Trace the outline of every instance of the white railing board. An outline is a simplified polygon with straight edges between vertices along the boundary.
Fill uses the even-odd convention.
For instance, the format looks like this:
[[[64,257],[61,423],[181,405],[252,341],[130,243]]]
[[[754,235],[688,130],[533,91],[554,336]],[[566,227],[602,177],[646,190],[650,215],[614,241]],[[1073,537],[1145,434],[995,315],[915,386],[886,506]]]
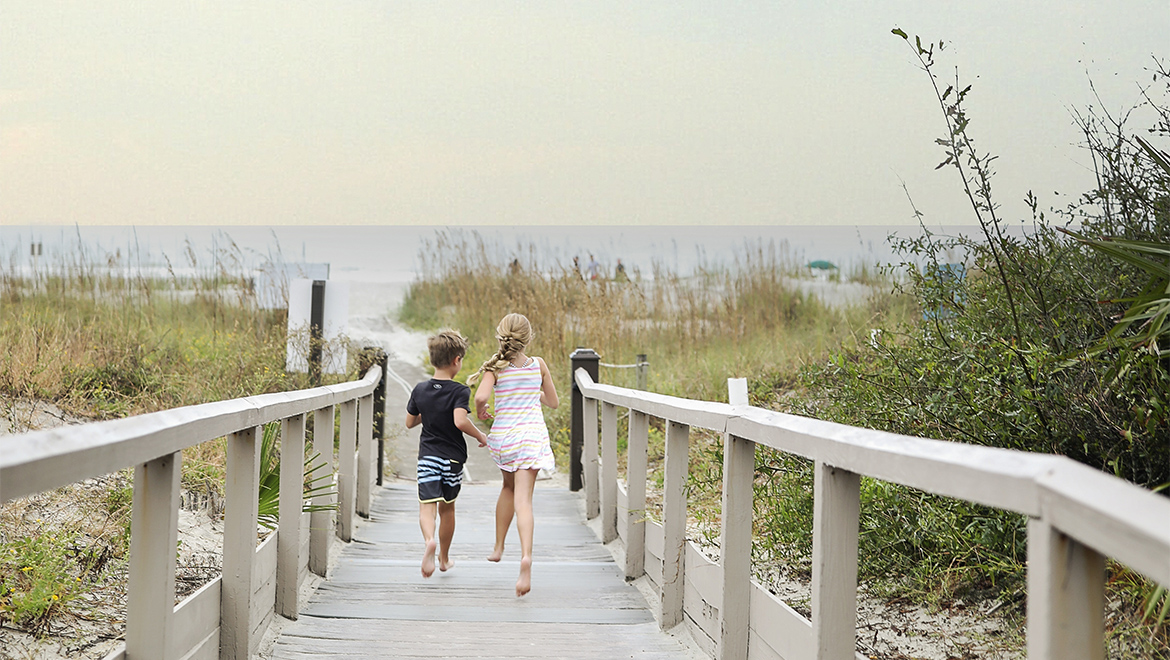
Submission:
[[[711,658],[715,658],[717,652],[716,643],[699,624],[688,614],[684,613],[683,619],[691,639],[702,653]]]
[[[362,517],[369,518],[372,488],[376,477],[376,465],[374,453],[375,444],[372,440],[373,432],[373,394],[359,398],[358,403],[358,421],[356,471],[356,513]]]
[[[276,612],[287,618],[296,619],[299,611],[299,575],[304,475],[303,460],[282,460],[280,464],[278,506],[279,526],[274,532],[277,537],[277,577]],[[280,451],[282,457],[300,459],[304,454],[305,432],[305,415],[301,413],[281,420]]]
[[[683,590],[684,615],[687,620],[692,621],[700,631],[700,635],[710,640],[710,645],[713,649],[717,649],[720,632],[718,614],[718,609],[701,597],[698,590],[693,582],[686,581]]]
[[[616,485],[617,534],[624,546],[627,542],[629,529],[628,500],[628,495],[625,483],[619,480]]]
[[[291,415],[340,402],[348,397],[372,393],[381,377],[380,367],[375,366],[359,381],[290,393],[277,393],[177,408],[126,418],[26,433],[5,439],[5,451],[0,457],[0,503],[147,462],[188,447]]]
[[[180,660],[219,660],[219,629],[217,628],[193,646],[185,655],[177,656]]]
[[[255,601],[255,595],[261,591],[265,584],[275,578],[277,567],[277,534],[271,532],[256,548],[254,556],[254,563],[252,575],[252,591]]]
[[[600,497],[598,485],[599,473],[599,429],[598,408],[597,399],[583,398],[583,440],[582,457],[585,495],[586,519],[592,519],[598,516],[600,512]]]
[[[617,410],[614,405],[603,402],[601,417],[600,493],[600,515],[602,519],[602,542],[607,543],[617,537],[617,495],[616,491],[617,471]]]
[[[301,518],[301,539],[299,547],[298,574],[297,582],[298,590],[308,577],[309,571],[309,561],[311,538],[311,513],[304,512]]]
[[[695,427],[699,427],[721,432],[725,430],[726,420],[735,410],[728,404],[693,400],[637,390],[631,390],[593,382],[585,369],[579,368],[576,373],[576,378],[579,388],[585,397],[594,398],[615,405],[645,413],[652,416],[673,421]]]
[[[647,415],[636,411],[631,411],[628,424],[627,479],[627,498],[626,514],[627,522],[625,575],[627,580],[635,579],[644,573],[646,501],[646,478],[648,467],[648,439],[649,419]]]
[[[645,541],[645,548],[648,556],[653,557],[661,563],[663,557],[664,537],[663,527],[662,523],[648,519],[645,523],[646,536]]]
[[[748,637],[748,650],[746,656],[747,660],[794,660],[799,656],[793,656],[789,658],[785,658],[769,645],[757,634],[755,630],[749,628]]]
[[[176,452],[135,467],[131,512],[131,528],[136,531],[131,536],[128,570],[126,610],[127,614],[125,637],[129,656],[154,657],[166,655],[175,595],[175,576],[178,516],[181,470],[181,454]]]
[[[784,660],[796,660],[815,657],[815,643],[811,621],[805,618],[757,582],[753,581],[752,586],[749,614],[750,620],[749,626],[753,634],[765,643]]]
[[[1170,584],[1170,499],[1154,496],[1137,486],[1105,474],[1066,458],[1061,457],[1056,469],[1040,478],[1041,497],[1044,515],[1054,527],[1100,553],[1112,558],[1163,585]]]
[[[207,641],[208,637],[215,634],[215,656],[218,657],[219,647],[220,604],[222,576],[219,576],[201,587],[174,607],[172,621],[172,633],[168,640],[168,658],[180,658],[189,654]]]
[[[1037,489],[1034,480],[1050,468],[1054,456],[907,436],[752,408],[743,411],[741,415],[728,421],[728,432],[740,436],[749,437],[761,444],[871,477],[920,489],[929,492],[1034,516],[1039,515]]]
[[[644,574],[648,577],[658,593],[661,598],[661,589],[663,584],[662,563],[660,559],[654,556],[647,550],[644,554],[644,565],[643,563]]]

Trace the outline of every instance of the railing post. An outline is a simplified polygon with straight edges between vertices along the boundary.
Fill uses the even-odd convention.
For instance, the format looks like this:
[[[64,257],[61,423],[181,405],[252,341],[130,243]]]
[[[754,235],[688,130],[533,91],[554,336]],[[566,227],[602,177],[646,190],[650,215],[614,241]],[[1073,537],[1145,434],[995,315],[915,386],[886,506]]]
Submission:
[[[338,514],[338,535],[344,542],[350,542],[352,538],[356,500],[356,455],[357,418],[358,414],[356,399],[340,403],[340,418],[338,460],[339,465],[338,476],[338,495],[340,499]]]
[[[721,546],[722,580],[722,605],[719,611],[720,626],[719,655],[720,660],[743,660],[747,659],[749,622],[753,499],[753,483],[755,463],[755,442],[726,433],[724,449]],[[747,406],[746,379],[729,379],[729,402],[734,406]]]
[[[666,631],[683,621],[685,535],[687,514],[685,489],[688,467],[689,426],[668,421],[666,435],[663,498],[663,530],[664,534],[663,575],[660,627]]]
[[[327,407],[314,411],[313,451],[319,453],[323,466],[313,475],[323,478],[314,485],[324,488],[329,488],[329,492],[319,492],[313,496],[312,502],[315,507],[327,507],[337,502],[334,477],[334,406]],[[315,510],[310,517],[310,544],[309,569],[315,574],[325,578],[327,572],[329,548],[335,527],[333,509]]]
[[[602,542],[607,543],[618,537],[617,526],[617,417],[616,405],[602,401],[602,413],[601,436],[602,434],[600,489],[600,514],[602,518]]]
[[[584,368],[595,383],[599,381],[599,363],[600,357],[593,349],[583,348],[578,348],[570,355],[571,363],[570,373],[571,409],[570,450],[570,490],[575,492],[582,488],[582,475],[583,469],[582,460],[583,438],[583,397],[577,385],[575,375],[578,368]]]
[[[126,653],[128,658],[165,658],[174,605],[181,452],[176,452],[135,467],[132,502],[132,527],[128,588],[126,635]]]
[[[648,416],[642,412],[631,409],[629,418],[627,452],[627,507],[626,511],[627,531],[625,559],[625,576],[627,580],[633,580],[644,574],[645,551],[645,504],[648,440]]]
[[[260,445],[260,432],[258,426],[229,435],[228,439],[225,494],[223,569],[221,588],[220,657],[224,660],[247,660],[250,653],[250,620],[253,580],[253,571],[257,532]]]
[[[357,490],[356,511],[361,517],[368,518],[371,506],[374,458],[373,453],[374,444],[373,439],[373,394],[359,398],[358,456],[357,471]]]
[[[295,620],[299,614],[298,590],[301,526],[301,515],[303,507],[303,464],[305,433],[305,415],[301,414],[282,420],[280,440],[280,460],[279,522],[277,532],[277,559],[275,609],[277,614]]]
[[[376,365],[380,367],[381,371],[380,379],[373,392],[373,429],[372,433],[377,447],[375,464],[376,472],[374,478],[375,483],[379,486],[383,485],[385,421],[385,398],[388,379],[388,354],[379,346],[366,346],[361,352],[359,362],[359,373],[364,376],[369,369]]]
[[[860,498],[860,475],[825,464],[819,460],[815,463],[814,488],[812,622],[818,660],[854,660],[856,643],[858,541]]]
[[[648,369],[647,354],[637,354],[636,359],[637,364],[635,368],[636,374],[636,388],[644,392],[648,387]]]
[[[599,486],[598,425],[598,405],[596,399],[588,398],[583,400],[584,432],[583,461],[585,484],[585,493],[586,515],[588,519],[596,518],[600,512]]]
[[[1027,657],[1031,660],[1103,660],[1105,656],[1104,639],[1104,605],[1105,560],[1102,555],[1062,533],[1042,519],[1029,518],[1027,530]]]

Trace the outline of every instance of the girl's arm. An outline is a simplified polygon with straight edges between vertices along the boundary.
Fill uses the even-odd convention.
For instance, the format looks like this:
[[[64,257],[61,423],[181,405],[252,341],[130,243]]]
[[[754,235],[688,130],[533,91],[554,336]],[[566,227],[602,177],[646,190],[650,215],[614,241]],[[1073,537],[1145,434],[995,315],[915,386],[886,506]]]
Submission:
[[[485,434],[475,426],[469,417],[469,412],[462,408],[455,408],[454,413],[454,422],[458,429],[464,433],[475,438],[478,442],[480,447],[487,446],[487,438]]]
[[[414,414],[407,413],[405,423],[407,429],[413,428],[421,423],[421,414],[414,415]]]
[[[496,381],[496,374],[487,370],[483,375],[474,395],[476,410],[476,416],[482,420],[487,420],[493,418],[488,409],[488,403],[493,393],[494,385]]]
[[[540,400],[543,405],[554,409],[558,407],[559,401],[554,382],[548,369],[542,358],[535,357],[540,366],[542,379]]]

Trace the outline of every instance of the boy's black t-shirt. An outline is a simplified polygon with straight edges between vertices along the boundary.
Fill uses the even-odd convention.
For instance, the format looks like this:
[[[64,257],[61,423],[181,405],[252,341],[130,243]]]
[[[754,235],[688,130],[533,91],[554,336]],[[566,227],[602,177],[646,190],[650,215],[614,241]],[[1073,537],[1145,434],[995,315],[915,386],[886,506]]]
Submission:
[[[470,412],[469,402],[470,390],[467,386],[452,380],[431,379],[416,385],[407,404],[407,412],[412,415],[422,415],[422,428],[419,446],[419,456],[433,456],[458,461],[463,464],[467,459],[467,446],[462,433],[454,424],[454,408],[461,408]]]

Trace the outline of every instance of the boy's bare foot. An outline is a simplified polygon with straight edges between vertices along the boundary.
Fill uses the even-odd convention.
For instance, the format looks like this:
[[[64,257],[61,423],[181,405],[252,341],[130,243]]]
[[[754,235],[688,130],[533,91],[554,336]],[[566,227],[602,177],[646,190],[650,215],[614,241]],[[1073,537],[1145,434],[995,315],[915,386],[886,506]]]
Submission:
[[[496,547],[488,557],[488,561],[495,562],[501,561],[503,552],[503,547]]]
[[[520,563],[520,574],[516,584],[516,594],[518,597],[526,595],[530,591],[531,573],[531,557],[523,557]]]
[[[449,570],[454,566],[454,562],[449,558],[444,558],[440,555],[438,562],[438,567],[441,572],[445,572]]]
[[[426,542],[426,548],[421,567],[422,577],[427,578],[431,577],[435,569],[435,556],[437,545],[436,541],[433,539]]]

